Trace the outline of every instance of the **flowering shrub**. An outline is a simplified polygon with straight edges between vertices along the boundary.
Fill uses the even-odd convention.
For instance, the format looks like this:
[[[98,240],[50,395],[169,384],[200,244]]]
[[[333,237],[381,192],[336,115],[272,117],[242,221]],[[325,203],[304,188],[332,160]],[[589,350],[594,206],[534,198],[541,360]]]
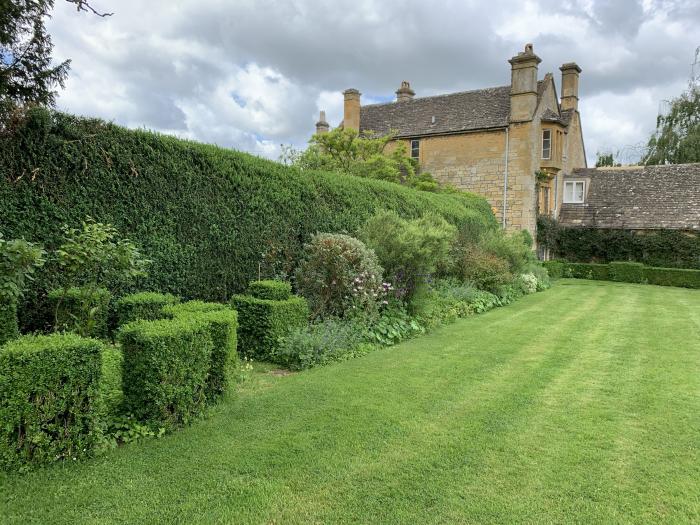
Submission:
[[[312,236],[311,242],[305,246],[305,257],[296,274],[298,292],[308,299],[311,307],[312,318],[343,317],[351,311],[372,311],[384,297],[388,284],[382,282],[383,271],[374,252],[357,239],[346,235],[321,233]]]
[[[538,279],[534,274],[530,273],[526,273],[521,275],[519,279],[519,283],[523,292],[527,294],[531,294],[537,292],[538,288]]]

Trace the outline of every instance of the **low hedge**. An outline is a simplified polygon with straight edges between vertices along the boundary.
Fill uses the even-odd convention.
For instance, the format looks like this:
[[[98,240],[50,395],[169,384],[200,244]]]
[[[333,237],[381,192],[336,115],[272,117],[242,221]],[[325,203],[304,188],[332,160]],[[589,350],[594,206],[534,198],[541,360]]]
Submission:
[[[308,302],[304,298],[297,296],[293,296],[285,300],[262,299],[246,295],[233,295],[232,304],[239,317],[238,343],[241,354],[263,360],[270,359],[274,356],[282,338],[294,329],[306,326],[310,314]]]
[[[141,292],[122,297],[115,302],[114,313],[116,326],[121,326],[137,320],[156,320],[164,317],[163,310],[165,306],[176,304],[179,302],[179,298],[171,294],[164,294],[153,292]]]
[[[645,267],[643,270],[645,281],[651,284],[663,286],[672,286],[689,288],[700,289],[700,270],[696,270],[672,268],[665,268]]]
[[[52,317],[52,321],[57,329],[74,332],[81,331],[83,336],[95,337],[103,339],[107,338],[109,334],[109,325],[111,294],[107,289],[99,288],[93,291],[78,287],[73,287],[66,290],[58,289],[52,290],[48,295],[48,301]]]
[[[564,268],[563,273],[564,277],[570,277],[586,279],[601,280],[610,280],[610,273],[609,266],[604,264],[586,263],[567,263]]]
[[[46,336],[25,336],[7,343],[0,350],[0,464],[5,468],[20,468],[24,465],[49,463],[63,459],[75,458],[90,453],[99,435],[97,420],[97,405],[103,345],[98,340],[82,338],[74,334],[54,334]]]
[[[563,277],[565,263],[558,261],[542,261],[542,265],[547,271],[550,278],[554,279],[558,279]]]
[[[611,262],[609,264],[610,276],[611,280],[620,282],[641,283],[644,281],[644,265],[636,262]]]
[[[10,303],[0,304],[0,346],[6,342],[19,337],[19,333],[17,315],[17,306],[15,302],[8,302]]]
[[[169,429],[188,423],[200,415],[206,407],[207,378],[210,370],[213,345],[208,323],[194,316],[184,316],[175,318],[151,321],[136,321],[121,327],[118,337],[123,353],[123,392],[126,411],[153,426]]]
[[[260,299],[283,300],[290,298],[292,289],[290,283],[284,281],[274,280],[262,280],[251,282],[248,287],[247,294]]]
[[[237,332],[238,324],[236,311],[223,304],[198,301],[190,301],[174,305],[170,305],[164,308],[165,313],[173,317],[195,318],[207,324],[213,345],[210,366],[207,378],[206,395],[208,401],[213,402],[220,398],[226,390],[231,373],[238,365],[237,342]]]

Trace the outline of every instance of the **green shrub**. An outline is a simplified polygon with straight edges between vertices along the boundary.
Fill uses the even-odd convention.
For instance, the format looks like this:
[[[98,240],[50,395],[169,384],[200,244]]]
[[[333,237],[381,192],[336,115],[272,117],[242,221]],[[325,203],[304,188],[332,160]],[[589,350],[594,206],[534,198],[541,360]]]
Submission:
[[[78,225],[87,215],[112,224],[153,260],[147,276],[132,284],[116,283],[107,287],[118,297],[142,289],[222,302],[245,290],[249,282],[261,276],[292,275],[303,253],[303,246],[315,232],[355,232],[380,209],[391,209],[407,219],[432,211],[457,226],[468,221],[495,228],[497,224],[486,199],[467,193],[438,194],[418,191],[389,182],[310,170],[302,171],[243,153],[141,130],[131,130],[93,119],[86,119],[43,110],[34,111],[13,135],[0,137],[0,209],[3,233],[9,237],[41,240],[46,246],[59,246],[63,240],[60,224]],[[59,271],[47,271],[39,275],[19,315],[28,328],[37,328],[42,320],[35,317],[35,312],[42,311],[45,291],[59,287]],[[38,118],[48,123],[39,129],[31,123]]]
[[[504,233],[500,230],[495,230],[484,237],[480,243],[482,250],[508,262],[509,273],[518,274],[523,272],[528,264],[535,260],[535,256],[532,250],[532,236],[525,230],[516,232]]]
[[[248,287],[247,294],[260,299],[281,300],[287,300],[291,295],[292,290],[290,282],[275,280],[262,280],[251,282]]]
[[[99,435],[97,422],[98,386],[100,378],[102,345],[99,341],[82,338],[74,334],[54,334],[47,336],[25,336],[9,342],[0,349],[0,462],[4,468],[19,468],[27,464],[41,464],[85,455],[91,451]]]
[[[214,402],[223,395],[228,385],[228,379],[238,367],[237,340],[237,332],[238,324],[236,311],[221,303],[210,303],[199,301],[189,301],[184,303],[166,306],[163,310],[166,315],[176,318],[191,318],[201,320],[207,324],[213,345],[210,366],[207,378],[206,394],[208,402]]]
[[[513,276],[510,272],[508,261],[492,253],[485,251],[479,246],[474,246],[465,250],[460,254],[460,258],[456,262],[456,268],[455,273],[461,280],[471,282],[480,289],[492,292],[513,280]]]
[[[241,354],[246,356],[264,360],[272,358],[282,339],[294,329],[306,326],[309,316],[309,309],[308,302],[302,297],[293,296],[284,301],[261,299],[246,295],[234,295],[232,299],[232,305],[238,313],[238,345]]]
[[[19,331],[17,317],[17,306],[15,301],[0,304],[0,346],[1,346],[8,341],[19,337]]]
[[[449,259],[452,245],[457,234],[457,229],[439,216],[432,213],[427,213],[419,219],[408,220],[402,219],[396,212],[382,212],[371,218],[362,229],[361,235],[367,245],[375,251],[380,263],[385,270],[385,277],[399,290],[403,290],[406,299],[410,300],[416,290],[426,282],[426,278],[441,268],[449,267]]]
[[[565,263],[564,266],[563,276],[576,278],[598,280],[610,280],[610,274],[609,265],[605,264],[581,263]]]
[[[663,286],[673,286],[689,288],[700,288],[700,270],[669,268],[662,268],[646,267],[643,269],[645,281],[651,284]]]
[[[125,410],[150,425],[168,429],[188,423],[201,414],[206,406],[207,377],[210,369],[213,345],[208,324],[198,317],[184,317],[152,321],[137,321],[121,327],[118,337],[123,353],[123,375],[122,379]]]
[[[388,346],[396,344],[403,340],[425,331],[424,327],[420,325],[419,321],[410,315],[401,303],[396,302],[383,310],[378,317],[367,322],[366,334],[367,340],[374,344],[378,344],[384,346]]]
[[[163,308],[168,305],[173,305],[179,303],[179,298],[171,294],[164,294],[153,292],[141,292],[122,297],[116,301],[114,306],[116,323],[117,326],[121,326],[133,321],[140,320],[156,320],[164,317]]]
[[[365,342],[364,329],[357,321],[344,321],[329,319],[324,321],[295,329],[286,336],[283,341],[275,350],[271,357],[274,362],[293,370],[305,369],[363,355],[372,350],[372,346]]]
[[[642,283],[644,279],[644,268],[643,264],[634,262],[611,262],[608,266],[611,280],[621,282],[638,283]]]
[[[100,408],[102,412],[102,420],[108,423],[116,417],[121,415],[123,399],[122,381],[123,356],[120,349],[113,345],[106,345],[102,353],[102,359],[101,376],[99,384],[100,404]]]
[[[311,242],[305,246],[305,257],[296,274],[296,281],[299,292],[309,301],[313,317],[344,317],[348,312],[373,310],[382,296],[382,269],[374,252],[357,239],[346,235],[322,233],[312,236]]]
[[[537,292],[540,286],[538,279],[534,274],[530,273],[526,273],[518,276],[516,280],[516,283],[524,294],[531,294]]]
[[[552,261],[543,261],[542,263],[543,267],[547,270],[548,274],[551,279],[558,279],[563,277],[564,273],[565,263],[558,261],[550,260]]]
[[[109,333],[109,323],[111,294],[107,289],[101,288],[93,289],[82,287],[71,287],[73,288],[52,290],[48,295],[48,301],[55,321],[54,329],[74,332],[86,337],[107,338]]]

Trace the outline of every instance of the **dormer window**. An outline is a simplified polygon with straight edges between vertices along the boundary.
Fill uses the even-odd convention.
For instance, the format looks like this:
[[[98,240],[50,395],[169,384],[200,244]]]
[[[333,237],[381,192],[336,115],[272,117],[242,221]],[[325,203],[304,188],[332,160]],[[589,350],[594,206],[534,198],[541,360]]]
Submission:
[[[542,159],[551,159],[551,148],[552,144],[551,129],[545,129],[542,133]]]
[[[585,187],[585,181],[565,181],[564,186],[564,190],[563,203],[584,203]]]
[[[411,140],[411,158],[415,159],[419,159],[420,149],[420,141],[418,140]]]

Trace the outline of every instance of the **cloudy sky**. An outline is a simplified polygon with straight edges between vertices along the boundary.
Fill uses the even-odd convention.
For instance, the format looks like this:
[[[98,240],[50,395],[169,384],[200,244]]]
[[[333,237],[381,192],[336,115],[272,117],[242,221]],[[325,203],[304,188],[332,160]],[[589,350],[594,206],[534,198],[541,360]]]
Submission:
[[[106,19],[75,12],[68,3],[58,0],[49,28],[55,42],[55,59],[72,58],[71,75],[59,99],[59,108],[78,114],[96,116],[130,127],[143,127],[275,158],[282,143],[303,147],[314,129],[319,109],[326,109],[332,126],[342,118],[342,90],[352,86],[363,92],[363,103],[391,100],[402,79],[410,81],[418,96],[509,84],[509,59],[531,41],[541,59],[540,77],[551,70],[559,84],[559,64],[575,60],[581,67],[580,106],[589,164],[597,151],[621,151],[622,160],[632,160],[653,129],[661,101],[679,94],[687,85],[696,48],[700,45],[700,0],[586,0],[581,2],[561,0],[422,1],[402,0],[116,0],[92,0],[93,7],[115,13]]]

